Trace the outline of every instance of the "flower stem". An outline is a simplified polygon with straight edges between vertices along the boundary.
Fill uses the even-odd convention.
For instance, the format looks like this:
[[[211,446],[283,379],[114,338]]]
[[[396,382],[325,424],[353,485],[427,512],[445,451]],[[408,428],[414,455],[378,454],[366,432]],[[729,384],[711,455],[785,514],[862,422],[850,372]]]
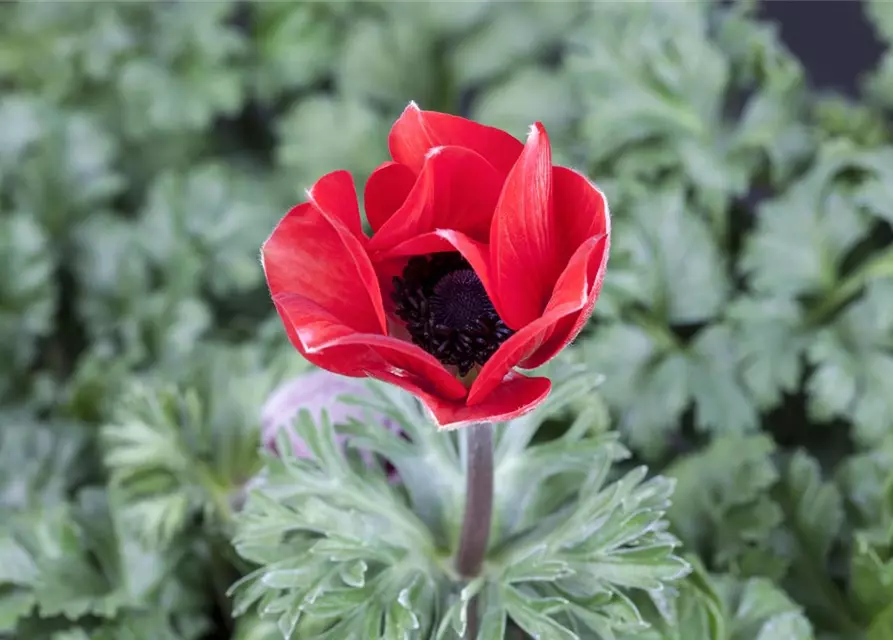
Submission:
[[[492,519],[494,483],[492,425],[488,423],[479,423],[464,429],[467,447],[466,490],[465,512],[462,526],[457,559],[457,570],[462,577],[469,578],[475,577],[480,573],[487,548]]]
[[[492,425],[488,423],[479,423],[464,429],[466,448],[466,493],[465,510],[460,537],[456,565],[458,573],[465,578],[473,578],[480,574],[488,546],[492,517],[494,494],[494,475]],[[476,639],[478,632],[478,597],[476,594],[468,604],[466,638],[472,640]]]

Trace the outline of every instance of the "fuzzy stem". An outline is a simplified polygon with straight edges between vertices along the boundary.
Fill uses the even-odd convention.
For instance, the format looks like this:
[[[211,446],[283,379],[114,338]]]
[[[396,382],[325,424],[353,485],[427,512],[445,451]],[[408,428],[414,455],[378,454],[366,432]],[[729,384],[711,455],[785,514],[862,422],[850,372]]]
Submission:
[[[464,578],[473,578],[480,574],[488,546],[492,517],[494,493],[494,472],[492,426],[490,423],[479,423],[463,429],[466,440],[466,492],[465,511],[462,526],[456,563],[457,572]],[[478,623],[478,604],[476,595],[469,604],[468,611],[466,638],[473,639],[477,637]]]

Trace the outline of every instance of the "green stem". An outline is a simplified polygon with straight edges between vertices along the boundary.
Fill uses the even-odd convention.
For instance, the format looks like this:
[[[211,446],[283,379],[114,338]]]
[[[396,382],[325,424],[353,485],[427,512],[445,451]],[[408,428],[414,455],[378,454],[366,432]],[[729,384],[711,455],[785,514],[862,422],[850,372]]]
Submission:
[[[893,276],[893,250],[888,250],[873,257],[865,262],[840,283],[835,289],[806,315],[806,325],[814,327],[823,324],[857,295],[866,284],[873,279]]]

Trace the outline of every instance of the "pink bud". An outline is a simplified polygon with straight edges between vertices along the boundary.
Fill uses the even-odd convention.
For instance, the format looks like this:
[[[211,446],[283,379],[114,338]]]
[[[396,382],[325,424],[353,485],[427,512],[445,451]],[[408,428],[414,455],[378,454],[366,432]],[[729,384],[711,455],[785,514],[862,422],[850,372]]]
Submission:
[[[368,399],[371,395],[364,383],[358,379],[337,375],[321,369],[317,369],[284,383],[269,396],[261,411],[262,442],[267,449],[278,454],[275,439],[280,429],[287,429],[295,457],[309,457],[310,453],[306,445],[296,432],[292,423],[301,410],[307,409],[315,421],[321,420],[324,409],[333,424],[344,423],[352,419],[365,421],[365,408],[343,402],[341,398],[347,395]],[[396,430],[396,425],[382,413],[370,412],[373,419],[385,428]],[[343,443],[346,436],[338,435],[339,441]]]

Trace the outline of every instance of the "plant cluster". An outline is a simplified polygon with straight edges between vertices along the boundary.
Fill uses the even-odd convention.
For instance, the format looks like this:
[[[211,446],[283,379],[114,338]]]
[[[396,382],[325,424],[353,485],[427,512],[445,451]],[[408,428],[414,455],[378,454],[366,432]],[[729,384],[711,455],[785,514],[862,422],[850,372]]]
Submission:
[[[893,87],[893,3],[869,0],[865,11],[888,51],[861,81],[859,98],[822,93],[752,2],[364,2],[8,3],[0,5],[0,623],[0,638],[31,640],[460,639],[472,614],[480,619],[479,639],[601,640],[884,640],[893,636]],[[550,399],[533,413],[496,426],[496,506],[490,551],[480,579],[460,581],[452,563],[462,512],[464,447],[458,433],[438,433],[410,395],[373,383],[368,397],[339,398],[366,418],[338,422],[304,411],[293,423],[312,455],[296,458],[286,437],[263,449],[260,407],[278,385],[309,369],[291,349],[268,296],[258,250],[278,219],[321,174],[346,167],[362,182],[381,160],[389,126],[409,101],[504,128],[521,139],[531,122],[546,124],[557,162],[587,174],[605,191],[613,214],[611,259],[595,315],[577,341],[545,369],[555,385]],[[381,414],[400,428],[382,429]]]

